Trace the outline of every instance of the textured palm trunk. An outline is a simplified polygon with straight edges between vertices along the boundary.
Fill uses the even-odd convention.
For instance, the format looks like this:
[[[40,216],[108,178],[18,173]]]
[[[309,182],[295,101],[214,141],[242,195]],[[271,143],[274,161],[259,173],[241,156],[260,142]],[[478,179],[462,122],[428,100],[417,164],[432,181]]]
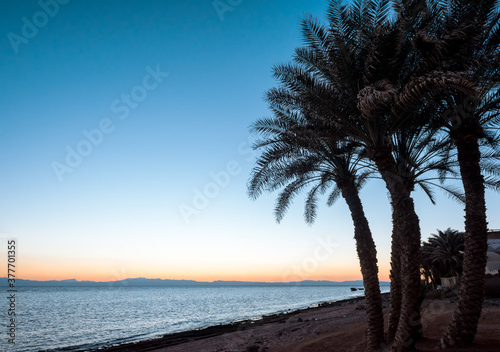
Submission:
[[[479,164],[481,156],[477,139],[473,138],[456,140],[460,170],[466,198],[465,219],[465,244],[463,272],[461,281],[459,301],[451,322],[446,332],[440,340],[440,347],[445,348],[451,346],[461,346],[472,342],[476,333],[478,321],[480,317],[484,293],[485,268],[487,260],[487,228],[484,181]]]
[[[365,288],[366,308],[368,324],[367,335],[367,351],[373,351],[379,350],[382,346],[384,341],[384,326],[383,309],[378,276],[378,269],[376,248],[367,219],[364,212],[357,188],[352,183],[341,187],[342,195],[346,202],[350,210],[354,226],[354,236]]]
[[[396,333],[392,347],[392,351],[405,351],[413,349],[417,340],[421,337],[422,331],[420,316],[421,295],[420,276],[420,233],[419,220],[415,210],[414,203],[398,173],[396,165],[389,146],[385,148],[379,148],[370,156],[376,164],[377,168],[382,177],[391,196],[392,205],[395,210],[393,220],[400,229],[400,248],[401,282],[402,294],[400,316]]]
[[[390,288],[390,311],[388,328],[386,336],[386,339],[388,343],[394,339],[397,329],[400,316],[402,295],[401,278],[401,263],[400,258],[401,254],[400,237],[400,228],[397,221],[395,212],[397,208],[393,208],[392,216],[393,218],[393,228],[391,248],[391,260],[390,281],[391,279]]]

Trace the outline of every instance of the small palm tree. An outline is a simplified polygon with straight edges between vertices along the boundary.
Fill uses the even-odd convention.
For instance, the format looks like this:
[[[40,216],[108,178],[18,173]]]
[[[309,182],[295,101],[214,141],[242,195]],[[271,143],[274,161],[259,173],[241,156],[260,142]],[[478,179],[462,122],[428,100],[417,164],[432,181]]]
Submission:
[[[328,139],[319,131],[311,129],[303,118],[290,112],[284,113],[281,108],[274,108],[276,118],[258,120],[250,129],[264,137],[254,146],[263,151],[252,174],[248,187],[250,197],[256,198],[264,191],[273,191],[282,189],[277,199],[275,210],[276,221],[281,221],[295,195],[299,194],[302,190],[309,189],[305,204],[304,218],[307,223],[313,223],[316,216],[318,196],[330,191],[327,204],[332,205],[339,196],[343,197],[350,210],[354,226],[354,235],[364,283],[368,318],[367,345],[370,350],[378,349],[383,341],[383,320],[382,303],[378,278],[378,269],[375,244],[359,196],[359,191],[370,175],[372,170],[366,168],[364,159],[357,153],[355,144]]]
[[[422,260],[430,270],[436,282],[442,277],[451,276],[455,276],[460,277],[463,269],[464,234],[456,230],[449,228],[445,231],[438,230],[438,234],[432,234],[428,241],[422,243]]]

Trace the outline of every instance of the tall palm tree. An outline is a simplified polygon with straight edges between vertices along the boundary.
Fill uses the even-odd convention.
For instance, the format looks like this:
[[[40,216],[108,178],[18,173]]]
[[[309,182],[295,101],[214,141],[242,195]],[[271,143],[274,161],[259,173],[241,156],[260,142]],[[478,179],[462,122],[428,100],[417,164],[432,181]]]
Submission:
[[[422,189],[433,204],[435,204],[433,188],[437,188],[443,191],[451,198],[461,204],[465,205],[465,197],[463,190],[449,184],[443,184],[447,181],[461,181],[456,151],[453,144],[446,135],[437,130],[418,126],[399,131],[394,135],[393,150],[398,167],[398,171],[410,195],[416,188]],[[397,266],[400,253],[396,240],[400,238],[396,224],[393,229],[391,255],[391,307],[387,335],[387,340],[391,340],[394,336],[398,323],[401,295],[401,285]],[[488,146],[482,146],[482,159],[480,165],[483,174],[485,175],[485,187],[495,191],[500,191],[500,151]],[[428,273],[434,283],[436,270],[430,267],[430,263],[424,255],[424,272]]]
[[[397,8],[397,21],[389,22],[390,4],[385,0],[375,1],[356,1],[349,7],[342,7],[339,1],[331,1],[328,12],[329,26],[323,26],[311,17],[303,21],[303,30],[307,47],[296,50],[294,64],[275,66],[275,76],[281,83],[281,87],[270,91],[269,98],[272,102],[300,112],[313,125],[322,124],[332,138],[343,140],[354,140],[364,147],[370,160],[374,162],[390,194],[393,211],[393,221],[399,228],[404,241],[400,241],[402,254],[401,259],[402,295],[401,312],[393,349],[397,351],[412,347],[420,334],[419,308],[420,304],[420,227],[414,204],[398,171],[398,167],[393,155],[392,136],[398,131],[414,124],[413,115],[406,108],[430,93],[458,89],[468,93],[473,93],[470,83],[454,72],[443,75],[442,71],[423,72],[419,77],[415,74],[422,70],[418,64],[422,58],[416,52],[411,40],[417,33],[422,11],[425,1],[402,1]]]
[[[481,310],[483,297],[487,242],[487,229],[484,179],[480,169],[481,151],[481,140],[485,140],[493,145],[498,144],[498,136],[488,132],[491,125],[498,127],[500,122],[498,111],[500,104],[499,84],[500,74],[500,17],[496,0],[469,1],[459,0],[438,1],[429,1],[435,15],[425,31],[421,32],[417,38],[422,55],[426,57],[427,64],[451,72],[467,72],[464,77],[476,86],[476,93],[449,93],[434,100],[441,103],[436,109],[438,119],[435,121],[448,131],[450,140],[455,144],[466,198],[464,270],[458,305],[447,331],[441,339],[440,347],[469,344],[474,339]]]
[[[401,267],[403,294],[401,304],[402,308],[398,326],[399,334],[396,345],[402,349],[408,345],[412,345],[419,335],[419,263],[415,261],[420,244],[420,234],[419,221],[415,211],[413,201],[406,192],[404,184],[398,175],[397,165],[392,154],[391,136],[397,123],[392,117],[389,107],[395,95],[395,90],[390,82],[371,76],[371,67],[379,61],[387,61],[381,57],[388,49],[377,51],[368,49],[373,44],[390,47],[397,42],[399,35],[388,29],[375,44],[370,37],[376,28],[385,24],[387,9],[383,7],[379,8],[371,22],[362,20],[362,13],[368,13],[366,4],[354,4],[353,9],[341,8],[337,2],[331,1],[329,12],[330,28],[323,27],[312,19],[304,21],[303,27],[308,43],[308,48],[296,51],[296,65],[281,66],[276,69],[276,76],[283,83],[283,88],[275,90],[273,98],[278,102],[300,110],[306,115],[318,116],[332,131],[332,135],[339,139],[353,139],[362,144],[371,160],[375,163],[384,181],[391,196],[394,224],[401,226],[401,233],[406,239],[401,245],[403,253]],[[363,67],[364,63],[370,64],[369,69]],[[395,66],[389,70],[398,70]]]
[[[378,350],[383,342],[384,321],[378,275],[378,269],[375,244],[363,208],[359,195],[359,190],[372,172],[366,169],[361,155],[357,154],[355,145],[330,139],[322,135],[321,131],[312,129],[300,115],[284,113],[282,109],[274,109],[275,119],[259,119],[252,127],[252,131],[262,135],[263,139],[256,143],[256,147],[264,152],[258,159],[249,183],[249,196],[256,199],[263,191],[271,191],[282,189],[276,202],[275,215],[278,222],[283,218],[294,196],[304,189],[309,187],[304,214],[306,222],[311,223],[315,220],[318,196],[329,190],[328,205],[332,205],[339,196],[343,197],[350,210],[354,226],[354,236],[365,288],[368,324],[367,335],[367,348],[371,351]]]
[[[464,202],[462,192],[448,185],[443,185],[444,181],[450,179],[458,179],[458,175],[455,170],[456,162],[449,153],[450,145],[436,135],[436,131],[426,129],[421,126],[398,131],[393,137],[393,152],[399,174],[409,195],[418,187],[423,190],[433,204],[435,204],[433,188],[439,188],[458,201]],[[391,303],[388,328],[386,336],[388,341],[394,340],[399,322],[402,296],[400,259],[401,253],[400,241],[405,241],[401,234],[399,224],[393,220],[393,228],[391,248]]]

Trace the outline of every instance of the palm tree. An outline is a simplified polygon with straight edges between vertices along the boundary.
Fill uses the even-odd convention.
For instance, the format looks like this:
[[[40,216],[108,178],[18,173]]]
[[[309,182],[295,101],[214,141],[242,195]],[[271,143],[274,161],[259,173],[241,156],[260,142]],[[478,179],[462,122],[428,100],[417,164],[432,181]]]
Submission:
[[[425,129],[419,126],[399,131],[393,136],[393,152],[399,174],[409,195],[418,187],[426,193],[432,204],[435,204],[433,188],[438,188],[444,191],[450,196],[460,202],[464,202],[463,196],[460,191],[442,184],[446,179],[458,179],[455,169],[456,163],[449,151],[450,145],[436,136],[436,131]],[[393,340],[397,331],[400,315],[402,294],[400,258],[401,252],[400,241],[404,241],[397,222],[393,220],[393,228],[391,250],[391,305],[387,335],[387,341]],[[428,173],[438,173],[437,177]]]
[[[425,1],[401,1],[396,4],[396,21],[390,21],[390,5],[388,1],[356,1],[349,7],[341,6],[339,1],[331,0],[328,12],[329,26],[323,26],[311,17],[303,21],[303,30],[307,47],[296,50],[294,64],[275,66],[275,76],[281,83],[281,87],[270,91],[267,98],[274,104],[300,113],[310,126],[320,126],[332,139],[354,141],[365,149],[368,157],[376,166],[390,194],[393,211],[393,220],[404,239],[401,243],[401,267],[402,289],[401,312],[393,350],[397,351],[412,347],[420,334],[419,308],[420,304],[420,227],[413,201],[398,171],[398,166],[393,154],[392,138],[396,132],[416,124],[425,125],[427,120],[414,120],[415,115],[423,116],[422,100],[432,96],[456,90],[469,94],[475,94],[474,85],[459,72],[445,72],[440,68],[433,68],[431,59],[427,59],[414,47],[414,39],[428,21],[429,13]]]
[[[447,275],[458,276],[462,273],[464,244],[464,234],[456,230],[449,228],[445,231],[438,230],[438,234],[432,234],[428,241],[422,243],[422,260],[428,264],[433,275],[438,275],[433,279],[439,279]]]
[[[450,93],[433,100],[442,104],[436,108],[436,124],[440,125],[448,131],[450,140],[455,144],[466,198],[464,269],[458,305],[447,331],[441,339],[441,348],[471,343],[476,331],[483,301],[487,242],[486,207],[484,193],[484,179],[480,169],[481,153],[481,140],[485,140],[494,146],[498,144],[498,136],[488,130],[492,126],[497,127],[500,122],[498,111],[500,105],[498,87],[500,75],[500,30],[499,26],[500,16],[495,0],[468,1],[458,0],[440,1],[430,1],[434,15],[425,32],[421,32],[417,38],[418,45],[428,64],[450,72],[465,72],[464,77],[475,85],[476,93]]]
[[[417,126],[413,128],[409,128],[397,132],[393,139],[393,153],[398,166],[398,171],[410,195],[417,188],[422,189],[433,204],[435,204],[433,188],[437,188],[443,191],[451,198],[461,204],[465,204],[465,198],[463,190],[450,185],[445,185],[444,181],[461,181],[457,156],[454,146],[446,135],[436,130]],[[401,285],[398,268],[398,263],[400,251],[395,240],[399,239],[398,227],[394,224],[391,253],[391,308],[387,336],[387,340],[393,340],[398,323],[401,295]],[[480,165],[483,174],[487,175],[484,186],[495,191],[500,191],[500,151],[482,145],[482,159]],[[434,284],[436,276],[436,269],[431,267],[430,263],[425,256],[422,265],[424,269],[424,274],[428,274]]]
[[[394,22],[388,21],[390,9],[388,1],[356,1],[349,7],[341,7],[339,1],[331,1],[328,12],[329,27],[323,26],[311,17],[303,21],[303,30],[307,47],[295,50],[295,64],[275,66],[275,76],[281,83],[281,87],[271,91],[268,97],[274,103],[293,110],[300,111],[311,125],[320,125],[333,138],[340,140],[354,140],[366,149],[367,155],[375,164],[391,196],[394,223],[400,227],[401,235],[405,239],[401,243],[401,263],[402,291],[401,312],[393,349],[397,351],[413,346],[420,333],[420,263],[419,259],[420,243],[419,219],[415,212],[414,204],[398,171],[398,167],[393,155],[392,137],[396,132],[414,124],[412,113],[408,113],[406,107],[411,106],[429,92],[436,92],[460,89],[468,93],[472,92],[471,85],[458,74],[449,73],[442,79],[441,72],[425,72],[420,76],[414,76],[421,68],[411,40],[419,28],[415,24],[421,17],[423,2],[402,2],[398,8],[398,19]]]
[[[327,205],[332,205],[339,196],[343,197],[350,210],[354,226],[354,234],[365,290],[368,323],[367,336],[367,349],[377,350],[383,342],[384,323],[380,290],[378,278],[378,269],[375,244],[359,196],[359,190],[371,173],[369,169],[364,171],[365,163],[360,155],[356,153],[356,145],[329,139],[321,135],[321,131],[311,129],[303,118],[298,115],[283,112],[282,108],[274,108],[275,118],[258,120],[252,127],[252,131],[262,135],[263,139],[257,142],[256,147],[264,152],[258,159],[249,183],[249,196],[255,199],[264,191],[271,191],[282,189],[278,197],[275,209],[276,221],[281,221],[295,195],[306,188],[310,188],[306,199],[304,216],[307,223],[313,223],[316,216],[316,212],[318,196],[331,189]]]
[[[372,77],[371,67],[379,61],[387,62],[382,56],[399,38],[396,29],[386,30],[376,44],[388,47],[379,51],[368,49],[372,42],[371,35],[386,22],[387,3],[379,8],[372,21],[364,21],[361,15],[369,5],[354,4],[352,9],[340,8],[337,2],[332,1],[329,10],[330,28],[323,27],[311,19],[304,21],[303,28],[310,47],[296,51],[296,66],[288,65],[279,66],[276,70],[276,77],[281,80],[284,88],[274,90],[274,101],[303,112],[307,116],[315,116],[330,129],[332,135],[339,139],[354,139],[366,149],[368,157],[374,162],[391,196],[394,224],[401,227],[401,232],[405,239],[401,245],[403,253],[401,257],[402,290],[401,315],[398,324],[397,346],[402,349],[406,346],[411,346],[420,335],[419,310],[419,264],[416,260],[420,244],[420,234],[419,221],[414,208],[413,200],[409,196],[401,179],[398,175],[397,165],[392,154],[391,137],[398,122],[394,120],[389,108],[396,92],[391,83],[376,76]],[[364,63],[370,64],[369,68],[362,67]],[[396,67],[386,69],[398,71]]]

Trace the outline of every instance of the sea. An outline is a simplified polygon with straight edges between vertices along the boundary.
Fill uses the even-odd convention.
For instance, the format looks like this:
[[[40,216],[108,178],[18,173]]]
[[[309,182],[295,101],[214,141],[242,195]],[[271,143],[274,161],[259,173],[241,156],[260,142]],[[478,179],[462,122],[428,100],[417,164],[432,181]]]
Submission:
[[[3,309],[2,333],[0,339],[0,345],[10,352],[39,351],[89,351],[108,346],[157,338],[166,334],[185,331],[247,319],[257,319],[263,315],[282,312],[315,306],[321,303],[363,296],[363,291],[351,291],[350,286],[226,286],[193,287],[18,287],[16,306],[15,344],[8,343],[8,320],[7,309]],[[389,292],[389,286],[381,286],[382,292]]]

